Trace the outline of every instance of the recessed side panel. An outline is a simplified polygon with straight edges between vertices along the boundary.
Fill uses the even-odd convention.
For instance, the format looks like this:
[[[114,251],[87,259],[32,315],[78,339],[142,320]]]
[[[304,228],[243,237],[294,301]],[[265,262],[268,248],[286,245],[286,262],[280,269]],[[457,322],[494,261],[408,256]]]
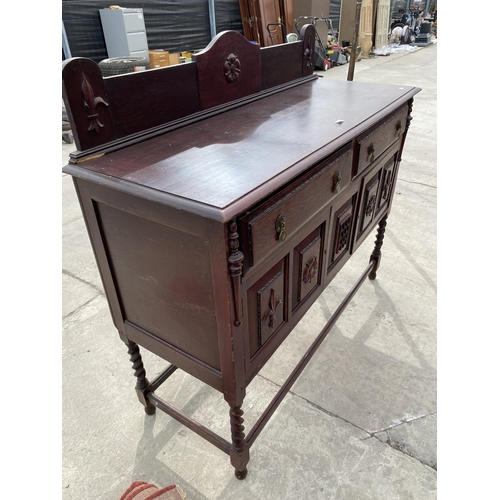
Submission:
[[[220,371],[220,363],[210,260],[209,243],[202,238],[94,201],[94,206],[114,283],[125,321],[151,334],[190,356]]]

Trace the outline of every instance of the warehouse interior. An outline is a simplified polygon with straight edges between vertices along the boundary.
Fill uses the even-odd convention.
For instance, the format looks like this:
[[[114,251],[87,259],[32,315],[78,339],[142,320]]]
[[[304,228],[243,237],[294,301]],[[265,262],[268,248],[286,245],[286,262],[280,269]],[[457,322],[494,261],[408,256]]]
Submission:
[[[284,35],[296,32],[297,19],[305,16],[321,19],[315,24],[322,43],[326,46],[328,33],[334,34],[338,42],[352,40],[356,2],[336,0],[274,0],[270,1],[204,0],[152,0],[145,2],[135,2],[131,0],[125,0],[117,6],[123,9],[142,9],[148,46],[148,50],[163,50],[173,54],[190,53],[204,48],[217,33],[226,30],[235,30],[263,46],[281,42],[273,37],[280,23],[284,24]],[[110,4],[104,0],[82,1],[62,0],[62,58],[77,57],[86,57],[98,62],[110,56],[106,49],[106,42],[99,11],[110,8]],[[370,16],[373,25],[371,29],[374,43],[379,5],[390,12],[390,20],[387,24],[385,36],[389,34],[390,24],[406,13],[423,11],[425,17],[432,18],[437,9],[437,0],[428,0],[416,2],[408,0],[370,0],[367,4],[371,11]]]

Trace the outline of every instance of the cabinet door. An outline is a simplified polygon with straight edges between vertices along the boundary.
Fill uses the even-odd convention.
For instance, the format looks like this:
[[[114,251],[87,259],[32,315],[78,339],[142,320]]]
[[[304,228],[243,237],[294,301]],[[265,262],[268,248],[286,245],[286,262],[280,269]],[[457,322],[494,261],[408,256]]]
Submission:
[[[323,224],[311,233],[298,245],[294,248],[293,257],[292,290],[292,309],[294,310],[299,305],[317,288],[321,285],[322,266],[323,260],[324,232],[325,224]]]
[[[397,158],[397,153],[396,153],[385,163],[380,176],[381,182],[380,194],[378,199],[377,206],[377,211],[384,209],[388,204],[392,196],[392,192],[395,182],[395,173]]]
[[[348,253],[350,252],[354,223],[354,213],[356,196],[353,196],[336,211],[333,217],[332,244],[330,252],[329,267],[329,271]]]
[[[354,252],[363,241],[368,234],[375,226],[380,219],[383,212],[387,210],[393,195],[396,178],[396,171],[398,154],[398,149],[395,148],[381,159],[377,166],[362,178],[361,190],[357,220],[356,238],[353,247]]]
[[[268,271],[253,285],[248,289],[248,305],[249,325],[250,355],[254,356],[257,352],[287,321],[287,302],[288,298],[287,289],[287,282],[288,258],[286,257],[279,262]]]
[[[365,185],[361,202],[361,203],[359,234],[363,233],[373,220],[376,208],[377,199],[379,184],[380,171],[377,171],[369,181]]]

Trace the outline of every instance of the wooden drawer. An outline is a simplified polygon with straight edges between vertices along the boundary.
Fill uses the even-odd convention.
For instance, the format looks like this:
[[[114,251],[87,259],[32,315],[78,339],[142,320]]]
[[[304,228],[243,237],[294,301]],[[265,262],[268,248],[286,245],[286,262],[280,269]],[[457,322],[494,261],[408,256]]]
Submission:
[[[405,129],[408,112],[408,107],[405,105],[394,113],[386,120],[357,139],[357,164],[354,169],[355,175],[360,173],[377,160],[384,151],[396,141],[403,133]]]
[[[247,257],[243,263],[246,268],[256,265],[296,233],[313,216],[348,186],[351,180],[352,158],[352,150],[350,145],[329,157],[316,166],[308,175],[289,185],[266,202],[252,211],[241,220],[241,231],[243,252]]]

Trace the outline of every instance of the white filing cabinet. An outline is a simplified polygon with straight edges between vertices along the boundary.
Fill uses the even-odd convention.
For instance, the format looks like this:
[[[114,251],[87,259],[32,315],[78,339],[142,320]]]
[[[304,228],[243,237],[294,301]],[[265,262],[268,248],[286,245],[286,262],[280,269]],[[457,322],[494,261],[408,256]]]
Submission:
[[[109,58],[116,57],[140,57],[149,58],[148,46],[143,13],[142,8],[125,8],[121,9],[100,9],[99,11]]]

